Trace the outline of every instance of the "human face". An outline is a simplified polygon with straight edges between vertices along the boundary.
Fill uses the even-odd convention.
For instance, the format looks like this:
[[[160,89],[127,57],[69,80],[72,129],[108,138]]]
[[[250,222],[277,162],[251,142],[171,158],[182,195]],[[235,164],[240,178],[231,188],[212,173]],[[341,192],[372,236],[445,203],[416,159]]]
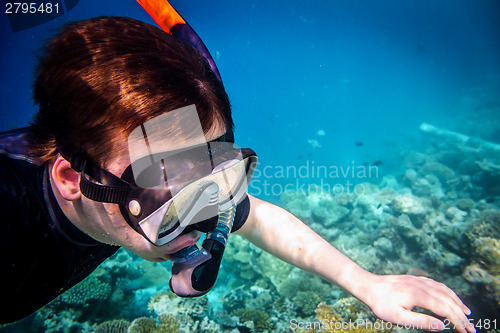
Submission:
[[[132,228],[124,219],[117,204],[97,202],[82,196],[77,200],[60,203],[63,210],[73,223],[83,231],[95,239],[104,243],[122,246],[147,260],[158,262],[165,261],[171,259],[170,255],[177,252],[181,249],[196,243],[200,237],[200,232],[194,231],[177,237],[171,241],[161,246],[154,245]],[[117,176],[121,175],[124,171],[131,163],[128,147],[125,140],[121,140],[125,143],[115,149],[116,155],[106,164],[106,169]],[[166,139],[158,145],[167,150],[177,149],[183,146],[187,147],[192,145],[192,141],[183,139],[173,140]],[[221,136],[225,133],[225,128],[220,126],[215,126],[204,135],[207,142]]]

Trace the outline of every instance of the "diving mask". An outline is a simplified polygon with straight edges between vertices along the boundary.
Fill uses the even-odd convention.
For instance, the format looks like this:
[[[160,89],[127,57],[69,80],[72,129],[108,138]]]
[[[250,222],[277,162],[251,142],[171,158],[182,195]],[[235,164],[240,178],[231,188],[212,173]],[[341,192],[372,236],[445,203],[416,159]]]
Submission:
[[[171,111],[147,121],[132,132],[128,138],[129,155],[132,162],[119,178],[90,160],[80,156],[70,156],[70,161],[73,168],[82,174],[80,185],[82,194],[92,200],[118,204],[122,215],[129,225],[155,245],[162,245],[182,234],[194,230],[209,232],[217,226],[219,213],[239,204],[245,198],[247,187],[256,165],[257,157],[252,149],[240,149],[232,142],[225,142],[224,136],[206,143],[195,105],[189,106]],[[177,138],[187,138],[195,144],[187,146]],[[169,150],[165,150],[164,142],[172,142]]]

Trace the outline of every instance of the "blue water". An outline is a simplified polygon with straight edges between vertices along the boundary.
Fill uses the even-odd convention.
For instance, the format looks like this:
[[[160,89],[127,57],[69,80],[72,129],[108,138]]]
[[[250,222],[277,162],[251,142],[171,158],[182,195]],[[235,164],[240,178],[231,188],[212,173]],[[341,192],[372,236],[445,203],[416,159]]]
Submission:
[[[469,1],[465,0],[315,1],[252,1],[230,0],[208,2],[171,0],[171,2],[198,33],[214,56],[233,107],[236,141],[242,147],[252,147],[259,155],[261,172],[265,167],[274,172],[280,167],[311,165],[348,167],[377,165],[379,173],[368,180],[379,183],[383,177],[404,173],[401,154],[413,150],[425,151],[429,144],[418,128],[424,122],[500,144],[500,2],[496,0]],[[127,16],[155,24],[134,0],[108,0],[97,6],[95,1],[81,0],[73,10],[55,20],[22,32],[12,33],[5,15],[1,14],[0,93],[0,131],[28,125],[35,110],[30,98],[37,49],[64,23],[103,15]],[[263,186],[252,186],[250,192],[262,198],[280,204],[280,193],[263,193]],[[291,178],[282,179],[274,174],[271,181],[285,185]],[[355,176],[349,177],[354,183],[367,180]]]
[[[306,156],[323,165],[341,165],[369,163],[382,159],[388,169],[401,146],[414,140],[420,123],[427,122],[453,128],[458,115],[474,113],[480,104],[499,100],[500,80],[500,4],[494,0],[479,2],[450,0],[446,1],[308,1],[297,2],[265,1],[219,1],[206,6],[194,1],[172,1],[174,5],[197,31],[213,54],[218,53],[217,63],[233,105],[237,142],[242,146],[251,146],[259,153],[262,165],[301,164]],[[81,1],[75,8],[60,18],[35,28],[13,34],[4,15],[1,24],[3,42],[0,93],[2,101],[0,130],[24,126],[31,120],[34,108],[30,99],[36,50],[65,22],[104,15],[127,16],[155,24],[135,1],[108,1],[98,6],[92,1]],[[359,141],[364,143],[363,149],[356,149],[353,143]],[[324,136],[318,137],[318,130],[324,131]],[[492,139],[500,142],[499,134]]]

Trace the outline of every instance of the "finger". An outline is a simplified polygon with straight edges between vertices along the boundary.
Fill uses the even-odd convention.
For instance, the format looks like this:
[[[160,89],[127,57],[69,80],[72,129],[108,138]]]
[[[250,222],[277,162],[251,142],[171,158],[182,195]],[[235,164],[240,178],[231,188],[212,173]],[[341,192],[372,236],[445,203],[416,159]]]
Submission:
[[[475,333],[476,331],[474,325],[467,320],[463,321],[461,320],[457,320],[455,321],[451,321],[454,326],[454,329],[458,331],[460,333],[467,333],[467,332],[471,333]]]
[[[440,320],[436,318],[426,314],[413,312],[405,309],[401,309],[396,315],[397,320],[397,324],[404,328],[413,329],[433,331],[440,331],[445,329],[445,324]]]
[[[470,309],[467,307],[453,290],[443,283],[435,281],[434,281],[437,285],[437,287],[444,291],[446,294],[450,296],[453,300],[460,308],[466,315],[470,315],[471,313]]]
[[[463,302],[453,290],[444,284],[440,282],[424,277],[422,278],[433,282],[434,282],[436,288],[438,288],[447,294],[461,309],[466,315],[470,315],[471,311]]]
[[[419,298],[415,305],[429,310],[441,317],[447,318],[457,331],[461,333],[466,333],[466,331],[473,333],[475,332],[473,325],[469,323],[467,316],[464,313],[459,305],[455,303],[448,293],[438,289],[427,289],[423,297]]]
[[[460,333],[467,333],[465,332],[475,333],[476,331],[474,327],[469,321],[462,308],[462,307],[454,303],[449,310],[454,312],[454,315],[451,315],[447,316],[447,317],[453,325],[456,330]]]

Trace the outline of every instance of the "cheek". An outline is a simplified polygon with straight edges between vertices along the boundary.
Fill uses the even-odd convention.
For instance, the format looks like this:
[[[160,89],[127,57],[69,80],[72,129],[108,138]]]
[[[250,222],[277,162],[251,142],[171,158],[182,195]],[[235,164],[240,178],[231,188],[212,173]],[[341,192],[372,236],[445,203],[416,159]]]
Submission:
[[[116,244],[125,247],[133,252],[142,251],[148,251],[149,245],[150,243],[141,235],[137,232],[126,222],[121,213],[118,205],[114,204],[105,204],[108,216],[108,224],[106,228],[108,234]]]
[[[111,223],[112,223],[113,227],[119,229],[130,229],[130,231],[134,231],[135,232],[128,224],[123,217],[120,210],[119,206],[116,204],[112,204],[104,203],[105,207]]]
[[[158,248],[153,245],[137,232],[126,222],[121,213],[117,204],[107,204],[106,208],[108,212],[109,224],[107,228],[110,238],[114,244],[121,246],[146,260],[157,262],[166,261],[158,253]]]

